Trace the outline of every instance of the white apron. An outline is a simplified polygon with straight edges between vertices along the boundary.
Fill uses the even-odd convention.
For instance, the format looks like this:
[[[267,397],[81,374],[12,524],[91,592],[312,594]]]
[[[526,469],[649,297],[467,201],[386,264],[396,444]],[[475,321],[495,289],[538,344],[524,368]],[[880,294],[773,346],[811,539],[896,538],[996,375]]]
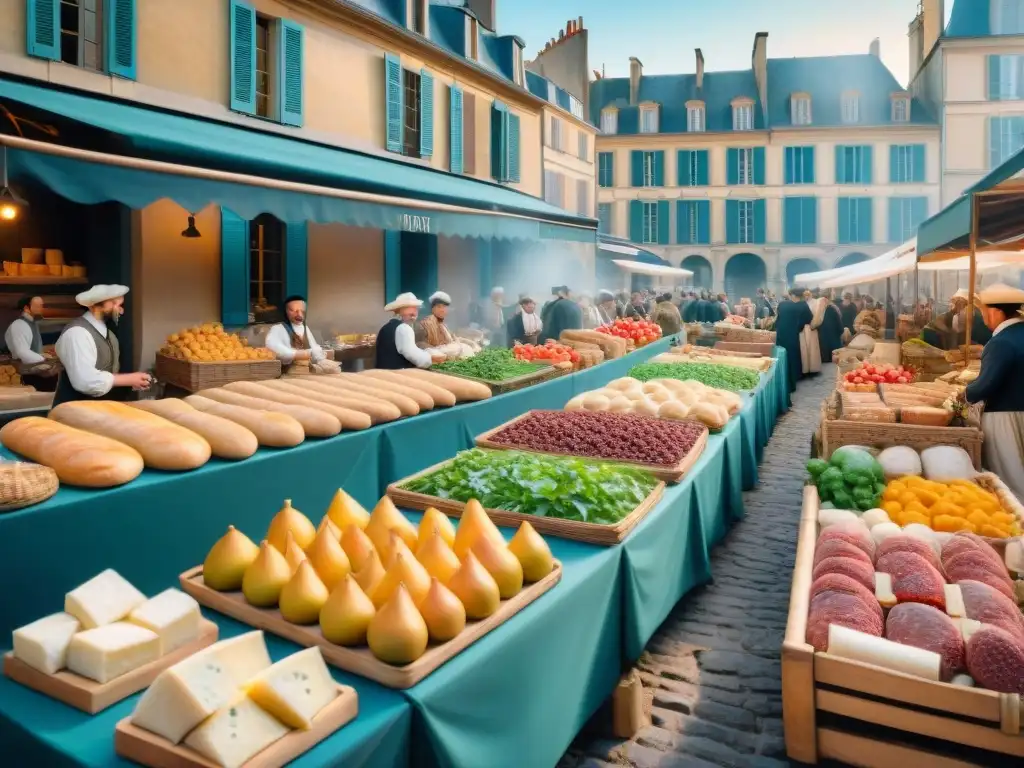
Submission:
[[[825,299],[820,299],[816,301],[812,299],[807,302],[812,311],[813,315],[812,323],[802,329],[800,337],[800,345],[802,369],[803,374],[816,373],[821,373],[821,357],[818,333],[817,329],[823,321],[825,305]]]
[[[985,412],[982,416],[982,427],[984,435],[983,452],[983,462],[986,469],[998,475],[1019,500],[1024,500],[1024,412]]]

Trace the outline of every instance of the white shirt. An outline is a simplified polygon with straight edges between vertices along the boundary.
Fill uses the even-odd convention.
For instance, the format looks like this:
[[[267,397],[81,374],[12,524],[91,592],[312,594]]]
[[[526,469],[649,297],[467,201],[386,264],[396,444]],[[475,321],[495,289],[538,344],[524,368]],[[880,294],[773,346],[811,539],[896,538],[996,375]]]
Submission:
[[[266,345],[284,365],[289,365],[294,361],[296,350],[291,347],[291,339],[283,324],[278,323],[274,325],[268,333],[265,341]],[[307,326],[305,332],[309,347],[310,355],[310,362],[315,363],[325,359],[325,354],[317,342],[312,332]],[[301,337],[305,326],[292,324],[290,327],[297,337]]]
[[[395,330],[395,342],[398,353],[419,368],[429,368],[432,364],[432,357],[430,353],[416,346],[414,329],[409,323],[401,322]]]
[[[113,388],[113,373],[101,371],[96,367],[97,356],[96,341],[84,327],[69,327],[59,337],[55,347],[56,353],[73,388],[80,393],[96,397],[103,396]],[[107,337],[108,331],[107,326],[90,312],[86,312],[84,317],[103,337]]]
[[[993,337],[1009,326],[1024,322],[1024,318],[1018,317],[1012,317],[1014,318],[1009,318],[998,325],[993,332]]]
[[[524,330],[524,334],[528,336],[541,333],[542,328],[542,322],[536,313],[527,313],[523,312],[522,315]]]
[[[5,343],[13,358],[27,364],[33,364],[45,361],[45,357],[31,350],[30,346],[33,338],[32,328],[28,320],[23,316],[12,322],[5,333]]]

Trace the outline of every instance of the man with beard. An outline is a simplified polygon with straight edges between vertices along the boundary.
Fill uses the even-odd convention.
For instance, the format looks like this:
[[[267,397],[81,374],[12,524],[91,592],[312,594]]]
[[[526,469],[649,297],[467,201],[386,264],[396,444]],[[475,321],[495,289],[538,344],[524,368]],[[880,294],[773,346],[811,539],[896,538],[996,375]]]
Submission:
[[[306,302],[302,296],[295,295],[287,297],[284,303],[286,322],[274,325],[268,333],[265,344],[281,362],[283,374],[309,373],[310,364],[315,364],[325,359],[325,354],[306,324]]]
[[[129,291],[128,287],[121,285],[97,285],[76,296],[76,301],[88,310],[83,315],[70,322],[61,334],[56,344],[56,354],[63,367],[53,401],[54,406],[63,402],[83,400],[118,399],[125,394],[123,388],[129,387],[134,390],[145,390],[152,384],[152,377],[146,372],[120,373],[120,353],[118,339],[109,326],[116,326],[124,310],[124,298]]]
[[[42,340],[39,323],[43,316],[44,303],[42,297],[30,295],[22,298],[17,306],[21,313],[11,324],[6,331],[4,339],[15,367],[21,377],[22,383],[43,392],[54,392],[57,386],[59,367],[56,361],[42,354]]]
[[[431,313],[426,318],[418,323],[415,330],[416,344],[422,349],[442,347],[455,341],[454,337],[445,323],[448,310],[452,302],[451,297],[443,291],[438,291],[430,296],[429,300]]]
[[[423,303],[411,291],[400,295],[384,307],[385,311],[394,313],[394,317],[379,330],[376,339],[376,367],[385,370],[396,370],[406,368],[429,368],[432,364],[445,361],[444,355],[436,356],[416,346],[414,326],[419,310]]]

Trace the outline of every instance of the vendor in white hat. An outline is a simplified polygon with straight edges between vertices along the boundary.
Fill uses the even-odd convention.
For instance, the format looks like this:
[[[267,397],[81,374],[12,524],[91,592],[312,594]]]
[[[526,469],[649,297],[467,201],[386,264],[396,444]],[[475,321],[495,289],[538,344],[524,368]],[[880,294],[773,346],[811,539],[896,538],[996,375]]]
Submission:
[[[429,297],[430,313],[426,318],[416,324],[415,332],[416,344],[421,349],[442,347],[455,341],[454,337],[445,323],[448,310],[452,302],[451,297],[443,291],[437,291]]]
[[[120,353],[118,339],[109,326],[116,326],[124,310],[124,298],[130,289],[122,285],[97,285],[76,296],[76,301],[87,309],[84,315],[70,322],[58,338],[55,351],[63,367],[53,402],[54,406],[66,401],[102,399],[115,399],[114,389],[128,387],[137,390],[147,389],[152,382],[151,376],[144,372],[120,373]]]
[[[443,362],[445,358],[441,356],[435,358],[428,352],[419,348],[416,344],[414,325],[423,302],[412,293],[402,293],[396,299],[385,306],[385,311],[392,312],[395,316],[381,328],[376,337],[376,367],[380,369],[427,368],[436,362]]]
[[[982,350],[980,374],[966,387],[965,398],[968,403],[984,402],[985,408],[982,418],[982,427],[984,435],[983,454],[985,467],[999,476],[1019,498],[1024,498],[1024,388],[1024,321],[1021,315],[1024,305],[1024,290],[1003,284],[996,284],[978,293],[986,324],[992,332],[992,337]]]
[[[949,322],[955,337],[948,348],[952,349],[966,344],[966,326],[968,293],[967,289],[960,289],[950,298],[950,318]],[[987,326],[982,312],[977,305],[980,301],[980,294],[975,294],[975,301],[976,305],[973,310],[972,339],[972,344],[984,345],[991,339],[991,331]]]

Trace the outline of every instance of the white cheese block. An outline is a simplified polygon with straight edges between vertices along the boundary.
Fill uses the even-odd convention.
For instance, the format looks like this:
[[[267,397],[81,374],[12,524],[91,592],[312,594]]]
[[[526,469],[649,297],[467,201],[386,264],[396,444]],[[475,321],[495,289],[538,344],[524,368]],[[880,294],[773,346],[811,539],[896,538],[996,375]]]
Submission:
[[[966,610],[961,588],[958,584],[946,584],[944,587],[944,593],[947,615],[953,618],[962,618],[966,617]]]
[[[55,613],[15,630],[13,634],[13,651],[16,658],[28,665],[46,674],[53,674],[65,667],[67,650],[72,638],[80,630],[80,623],[75,617],[67,613]]]
[[[133,610],[128,616],[128,621],[151,630],[159,636],[161,645],[160,654],[165,655],[196,639],[199,635],[201,616],[199,605],[192,597],[174,588],[170,588],[150,599]]]
[[[892,578],[890,574],[881,572],[875,572],[874,576],[875,586],[875,596],[882,608],[890,608],[896,605],[898,601],[893,591]]]
[[[866,634],[837,624],[830,624],[828,634],[828,654],[854,660],[934,681],[939,681],[941,658],[937,653]]]
[[[224,768],[237,768],[261,751],[288,733],[288,728],[243,694],[236,698],[209,717],[187,736],[184,744]]]
[[[156,633],[142,627],[125,622],[117,622],[81,632],[72,638],[67,651],[67,666],[70,671],[101,683],[105,683],[159,658],[160,641]]]
[[[146,597],[114,570],[107,569],[67,594],[65,598],[65,612],[71,614],[81,622],[83,629],[90,629],[122,620],[135,608],[146,601]]]
[[[249,696],[267,711],[279,720],[292,728],[309,729],[315,716],[338,695],[337,687],[330,675],[319,647],[312,647],[285,658],[259,674],[245,686]]]
[[[132,716],[132,723],[177,744],[198,724],[231,701],[238,693],[243,684],[271,666],[271,662],[262,631],[253,631],[215,644],[189,657],[161,673],[140,699]]]

